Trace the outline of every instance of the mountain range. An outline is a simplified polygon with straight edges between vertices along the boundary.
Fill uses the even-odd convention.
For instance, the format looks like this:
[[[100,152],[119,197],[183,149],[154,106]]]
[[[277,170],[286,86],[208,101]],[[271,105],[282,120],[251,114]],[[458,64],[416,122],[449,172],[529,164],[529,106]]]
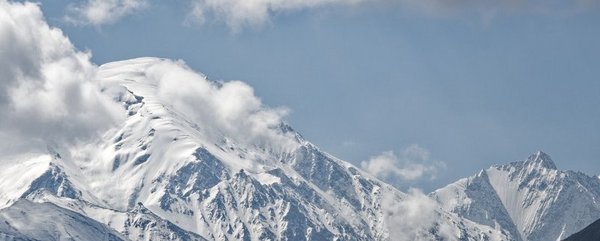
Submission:
[[[156,78],[190,78],[187,67],[174,61],[156,58],[140,58],[105,64],[99,67],[96,78],[103,86],[102,92],[121,105],[127,119],[94,141],[70,147],[50,146],[45,153],[23,153],[0,160],[0,239],[13,240],[440,240],[501,240],[534,241],[562,240],[600,218],[600,179],[578,172],[558,170],[549,156],[542,152],[537,152],[524,161],[494,166],[428,194],[416,191],[402,192],[356,167],[321,150],[282,121],[257,131],[245,127],[209,124],[207,119],[216,113],[202,112],[202,106],[190,106],[201,113],[194,115],[167,102]],[[211,88],[226,88],[223,82],[209,81]],[[237,103],[215,103],[235,108]],[[176,70],[164,72],[165,66]]]

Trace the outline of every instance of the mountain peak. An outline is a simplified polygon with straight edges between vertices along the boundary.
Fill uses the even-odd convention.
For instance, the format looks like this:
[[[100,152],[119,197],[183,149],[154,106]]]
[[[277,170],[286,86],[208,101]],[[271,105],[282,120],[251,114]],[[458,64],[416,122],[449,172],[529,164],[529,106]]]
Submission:
[[[550,169],[557,169],[557,168],[554,162],[549,155],[545,153],[542,151],[537,151],[537,152],[529,156],[526,162],[527,163],[533,164],[542,167]]]

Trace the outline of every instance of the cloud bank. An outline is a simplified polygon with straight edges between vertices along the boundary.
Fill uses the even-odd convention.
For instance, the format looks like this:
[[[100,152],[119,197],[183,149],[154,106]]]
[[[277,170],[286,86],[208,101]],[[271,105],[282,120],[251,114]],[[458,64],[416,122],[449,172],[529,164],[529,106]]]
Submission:
[[[368,160],[361,162],[361,168],[378,177],[393,183],[399,181],[414,181],[426,177],[433,180],[438,170],[444,167],[444,163],[431,160],[429,151],[417,145],[412,145],[405,148],[397,155],[392,151],[387,151],[372,157]]]
[[[0,153],[13,152],[20,148],[46,148],[43,143],[73,143],[96,135],[118,121],[123,113],[120,106],[100,91],[100,87],[92,81],[97,67],[91,63],[89,53],[77,51],[61,30],[48,26],[38,5],[31,3],[23,3],[9,2],[2,0],[0,4],[0,74],[0,111],[3,115],[0,119]]]

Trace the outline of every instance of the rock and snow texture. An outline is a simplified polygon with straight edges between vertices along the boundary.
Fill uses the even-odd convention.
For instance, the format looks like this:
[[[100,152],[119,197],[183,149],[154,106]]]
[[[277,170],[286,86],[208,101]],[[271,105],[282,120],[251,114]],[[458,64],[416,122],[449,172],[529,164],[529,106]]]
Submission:
[[[422,193],[404,193],[321,151],[280,120],[282,110],[265,108],[253,95],[251,89],[241,82],[214,82],[190,70],[183,63],[155,58],[142,58],[101,65],[95,79],[103,87],[102,92],[121,104],[128,117],[121,125],[108,131],[99,140],[66,148],[57,147],[43,155],[24,155],[1,161],[0,207],[9,210],[23,200],[56,205],[66,212],[74,213],[103,224],[131,240],[422,240],[506,240],[500,229],[477,224],[446,211]],[[29,239],[36,239],[35,234],[21,233]],[[59,226],[67,221],[57,220]]]
[[[524,161],[501,165],[497,165],[485,170],[474,176],[460,180],[434,192],[430,195],[447,210],[474,222],[492,227],[500,227],[515,240],[535,241],[556,240],[561,240],[580,230],[600,217],[600,180],[595,177],[586,175],[580,172],[558,170],[550,157],[542,152],[537,152]]]
[[[65,209],[50,203],[37,203],[22,199],[10,205],[10,207],[0,210],[0,240],[78,240],[101,241],[115,241],[128,240],[123,235],[103,224],[76,212]]]

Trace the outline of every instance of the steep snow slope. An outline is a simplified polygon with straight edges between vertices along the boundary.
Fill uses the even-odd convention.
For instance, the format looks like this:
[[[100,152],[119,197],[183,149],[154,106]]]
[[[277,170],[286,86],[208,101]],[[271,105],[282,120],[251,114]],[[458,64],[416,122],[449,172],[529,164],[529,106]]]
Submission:
[[[410,214],[406,207],[414,207],[421,204],[411,203],[411,197],[373,178],[356,168],[321,151],[285,124],[270,125],[257,131],[246,129],[255,125],[229,126],[211,120],[220,113],[204,109],[212,104],[235,108],[242,103],[219,103],[228,99],[218,96],[230,94],[226,90],[215,97],[217,103],[201,102],[184,105],[161,91],[171,88],[187,88],[172,81],[184,79],[207,81],[184,66],[180,63],[153,58],[142,58],[106,64],[100,67],[97,77],[104,87],[103,91],[122,104],[129,117],[121,126],[106,133],[102,140],[65,150],[58,148],[38,161],[19,160],[11,162],[2,162],[10,168],[26,171],[27,175],[18,178],[12,175],[0,176],[0,183],[8,183],[17,178],[14,184],[0,187],[3,205],[10,205],[21,197],[38,202],[50,202],[102,222],[133,240],[290,240],[507,240],[497,228],[480,225],[447,212],[435,205],[425,207],[419,215]],[[208,81],[209,88],[226,88],[224,83]],[[198,89],[187,98],[194,98],[193,94],[210,94]],[[399,217],[412,217],[409,221]],[[166,82],[161,78],[167,78],[172,82]]]
[[[112,241],[127,240],[124,236],[106,226],[92,219],[50,203],[36,203],[21,199],[11,205],[10,207],[0,210],[0,240],[67,240]]]
[[[488,226],[501,228],[504,233],[512,240],[518,241],[521,240],[521,235],[516,225],[514,224],[502,202],[489,182],[489,177],[485,171],[481,171],[480,173],[472,177],[462,179],[441,189],[435,191],[432,196],[444,209],[455,213],[460,216],[477,223]]]
[[[51,157],[48,155],[24,155],[16,157],[6,158],[0,161],[0,187],[1,191],[0,200],[0,209],[9,206],[21,197],[28,189],[33,180],[40,176],[49,169]],[[15,175],[17,173],[20,175]]]
[[[517,240],[542,241],[547,240],[558,240],[567,237],[600,217],[600,181],[595,177],[591,177],[579,172],[557,170],[556,166],[549,156],[541,151],[530,156],[526,161],[494,166],[481,172],[475,176],[460,180],[431,194],[445,209],[475,222],[493,227],[500,226],[509,233]]]

